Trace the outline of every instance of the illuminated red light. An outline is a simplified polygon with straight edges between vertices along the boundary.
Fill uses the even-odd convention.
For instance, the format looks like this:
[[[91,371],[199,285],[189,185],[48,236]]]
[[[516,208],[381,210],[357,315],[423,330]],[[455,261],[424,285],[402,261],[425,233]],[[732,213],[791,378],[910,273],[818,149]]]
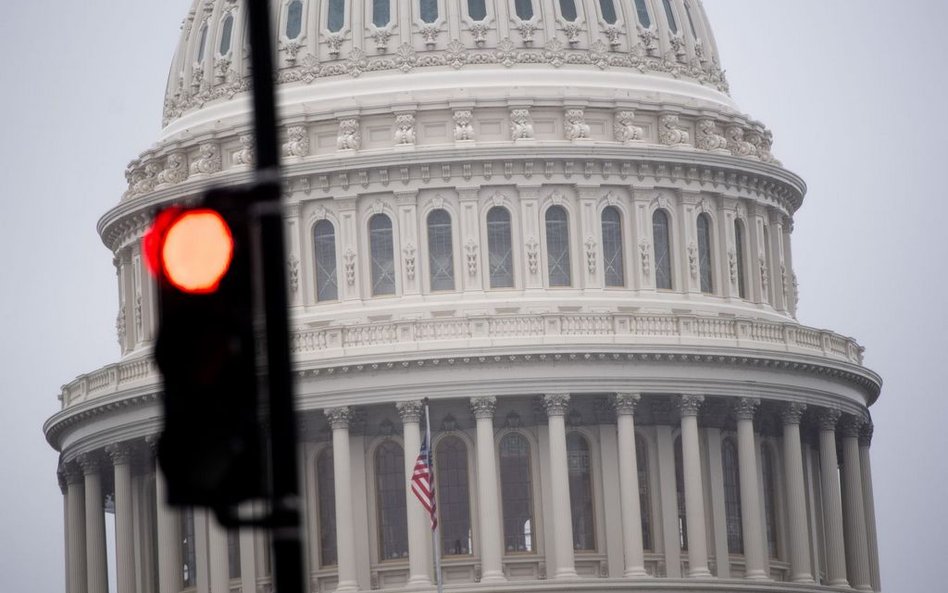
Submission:
[[[227,272],[233,259],[234,243],[231,231],[226,221],[217,211],[209,209],[184,210],[177,208],[171,208],[161,212],[156,218],[152,227],[143,239],[143,244],[146,260],[153,273],[161,275],[171,284],[183,292],[195,294],[205,294],[215,292]]]

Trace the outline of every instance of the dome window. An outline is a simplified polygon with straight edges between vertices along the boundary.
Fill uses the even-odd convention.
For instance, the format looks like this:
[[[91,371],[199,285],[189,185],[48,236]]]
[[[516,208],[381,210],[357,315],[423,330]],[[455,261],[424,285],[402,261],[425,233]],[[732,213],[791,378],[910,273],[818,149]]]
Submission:
[[[390,0],[373,0],[373,8],[372,19],[373,25],[379,28],[387,26],[390,22]]]
[[[515,0],[515,12],[517,17],[523,21],[531,20],[534,15],[533,3],[532,0]]]
[[[377,448],[375,454],[376,499],[378,530],[379,554],[381,560],[406,559],[408,555],[408,544],[406,494],[405,481],[404,453],[401,445],[393,441],[386,441]]]
[[[533,515],[533,500],[530,444],[524,436],[516,432],[511,432],[502,438],[499,444],[499,471],[501,491],[502,517],[504,532],[504,548],[507,553],[534,552]]]
[[[447,211],[439,209],[433,211],[428,215],[427,222],[430,277],[430,287],[432,291],[447,290],[455,290],[455,284],[453,266],[453,249],[451,219]]]
[[[337,272],[334,227],[329,220],[320,220],[314,227],[314,241],[316,272],[316,297],[318,302],[336,300],[338,297]]]
[[[345,0],[330,0],[328,4],[327,25],[328,30],[333,33],[341,31],[344,25],[345,19]]]
[[[600,9],[603,20],[608,24],[615,24],[617,21],[617,15],[615,7],[614,0],[599,0]]]
[[[581,551],[596,551],[592,489],[591,455],[589,443],[586,438],[577,432],[570,432],[567,436],[567,462],[570,500],[572,508],[571,512],[574,550]]]
[[[700,288],[702,292],[707,293],[713,292],[712,270],[711,259],[711,222],[708,214],[702,213],[697,220],[698,258],[700,282]]]
[[[735,220],[734,226],[735,256],[737,272],[738,291],[740,298],[746,298],[745,261],[745,251],[744,226],[742,220]]]
[[[205,50],[207,42],[208,29],[207,24],[204,24],[201,29],[200,39],[198,49],[197,59],[196,60],[198,64],[204,62]]]
[[[603,210],[601,217],[603,254],[605,281],[606,287],[619,287],[624,286],[624,268],[622,244],[621,217],[617,208],[610,206]]]
[[[495,206],[487,213],[487,234],[489,258],[489,275],[491,288],[510,288],[514,287],[513,276],[513,264],[511,222],[510,212],[505,208],[500,206]]]
[[[663,4],[669,28],[673,34],[677,34],[679,30],[678,27],[673,8],[671,4],[671,0],[663,0]]]
[[[575,0],[559,0],[560,13],[563,19],[570,22],[576,22],[578,15]]]
[[[695,40],[700,39],[696,29],[692,13],[691,8],[690,2],[685,1],[684,6],[685,10],[688,21],[692,35]]]
[[[320,567],[337,565],[338,559],[336,533],[334,464],[333,451],[331,447],[325,447],[319,453],[316,460],[316,475],[317,503],[320,533],[319,541],[320,553]]]
[[[487,16],[486,4],[485,0],[468,0],[467,4],[468,6],[468,16],[475,21],[483,21]]]
[[[471,555],[473,548],[470,507],[470,491],[468,475],[468,456],[466,444],[459,437],[447,436],[438,443],[436,457],[438,484],[438,505],[442,552],[443,556],[456,556]]]
[[[560,206],[551,206],[546,213],[546,234],[549,280],[549,286],[563,287],[571,285],[571,276],[568,216],[566,210]]]
[[[652,224],[654,251],[656,289],[672,290],[671,245],[671,241],[668,214],[663,210],[656,210],[653,216]]]
[[[396,285],[395,278],[395,267],[392,222],[386,214],[376,214],[369,221],[369,231],[371,262],[372,288],[373,296],[390,295],[395,294]]]
[[[219,47],[219,54],[223,56],[228,54],[230,51],[232,38],[233,24],[234,20],[232,14],[228,14],[224,20],[222,25],[222,29]]]
[[[294,0],[287,6],[287,17],[285,31],[285,35],[287,39],[296,39],[301,35],[302,19],[302,10],[303,8],[301,0]]]
[[[438,20],[439,7],[438,6],[438,0],[419,0],[419,11],[421,20],[426,23],[433,23]]]
[[[646,0],[634,0],[638,20],[642,27],[647,29],[651,27],[651,19],[646,2]]]

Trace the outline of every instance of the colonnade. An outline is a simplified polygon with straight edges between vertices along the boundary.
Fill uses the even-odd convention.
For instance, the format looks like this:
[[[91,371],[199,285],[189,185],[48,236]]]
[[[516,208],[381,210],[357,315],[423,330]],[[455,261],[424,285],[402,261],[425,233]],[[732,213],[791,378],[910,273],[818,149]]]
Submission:
[[[787,580],[880,592],[878,559],[869,452],[873,426],[867,420],[832,409],[808,409],[801,403],[771,403],[767,410],[776,412],[782,426],[782,503]],[[166,489],[161,473],[153,470],[153,448],[118,442],[99,452],[85,452],[61,466],[66,529],[67,593],[108,593],[103,489],[112,483],[114,496],[117,593],[177,593],[186,588],[180,514],[164,503]],[[701,415],[706,396],[683,394],[661,399],[660,406],[672,413],[653,415],[657,436],[662,528],[665,577],[703,579],[728,578],[727,549],[721,547],[721,526],[715,453],[720,460],[721,428]],[[716,398],[736,421],[744,579],[759,582],[774,578],[769,563],[758,438],[760,400],[753,398]],[[567,451],[567,420],[573,395],[553,392],[540,398],[546,418],[548,485],[543,504],[548,506],[546,561],[548,578],[554,581],[578,579],[573,542]],[[497,398],[483,395],[467,401],[474,418],[476,489],[478,505],[476,546],[482,583],[502,583],[508,579],[501,525],[501,500],[494,420]],[[613,396],[617,450],[613,466],[602,470],[617,473],[622,568],[616,575],[628,579],[650,578],[643,542],[636,446],[636,414],[641,398],[637,393],[618,393]],[[354,408],[344,407],[323,410],[331,430],[336,523],[338,592],[359,591],[356,514],[367,510],[354,508],[351,439]],[[194,511],[196,553],[200,569],[193,584],[197,593],[230,593],[233,584],[228,566],[228,534],[204,511]],[[432,585],[432,544],[423,510],[414,498],[408,495],[408,586],[423,589]],[[402,421],[406,477],[410,476],[421,438],[421,403],[413,401],[395,405]],[[243,592],[256,592],[263,568],[254,532],[240,534],[240,585]],[[683,489],[687,551],[681,550],[675,491]],[[680,429],[683,485],[676,486],[672,433]],[[133,466],[144,457],[145,474],[154,476],[147,496],[135,484]],[[809,438],[811,426],[818,432],[818,455]],[[144,541],[154,541],[155,554],[147,554]],[[842,445],[841,471],[836,444]],[[687,571],[680,570],[686,552]]]

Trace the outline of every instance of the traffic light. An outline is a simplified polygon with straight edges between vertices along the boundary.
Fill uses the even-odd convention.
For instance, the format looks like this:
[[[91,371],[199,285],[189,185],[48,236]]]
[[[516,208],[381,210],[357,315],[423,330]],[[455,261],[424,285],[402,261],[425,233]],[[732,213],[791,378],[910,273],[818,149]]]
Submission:
[[[199,205],[191,207],[172,206],[160,212],[144,240],[144,252],[159,285],[159,329],[154,355],[164,382],[164,430],[158,446],[158,459],[167,481],[168,503],[222,508],[265,495],[265,470],[256,365],[252,230],[249,189],[210,189]]]

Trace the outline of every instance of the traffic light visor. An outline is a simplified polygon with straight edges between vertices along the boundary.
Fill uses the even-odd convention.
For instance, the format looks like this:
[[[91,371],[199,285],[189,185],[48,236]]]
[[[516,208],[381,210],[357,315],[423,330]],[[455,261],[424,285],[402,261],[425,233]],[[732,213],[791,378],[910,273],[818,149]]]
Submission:
[[[215,292],[229,268],[234,254],[234,241],[231,229],[218,211],[205,208],[191,209],[170,209],[159,214],[146,240],[146,251],[149,262],[165,280],[182,292],[194,294],[205,294]]]

